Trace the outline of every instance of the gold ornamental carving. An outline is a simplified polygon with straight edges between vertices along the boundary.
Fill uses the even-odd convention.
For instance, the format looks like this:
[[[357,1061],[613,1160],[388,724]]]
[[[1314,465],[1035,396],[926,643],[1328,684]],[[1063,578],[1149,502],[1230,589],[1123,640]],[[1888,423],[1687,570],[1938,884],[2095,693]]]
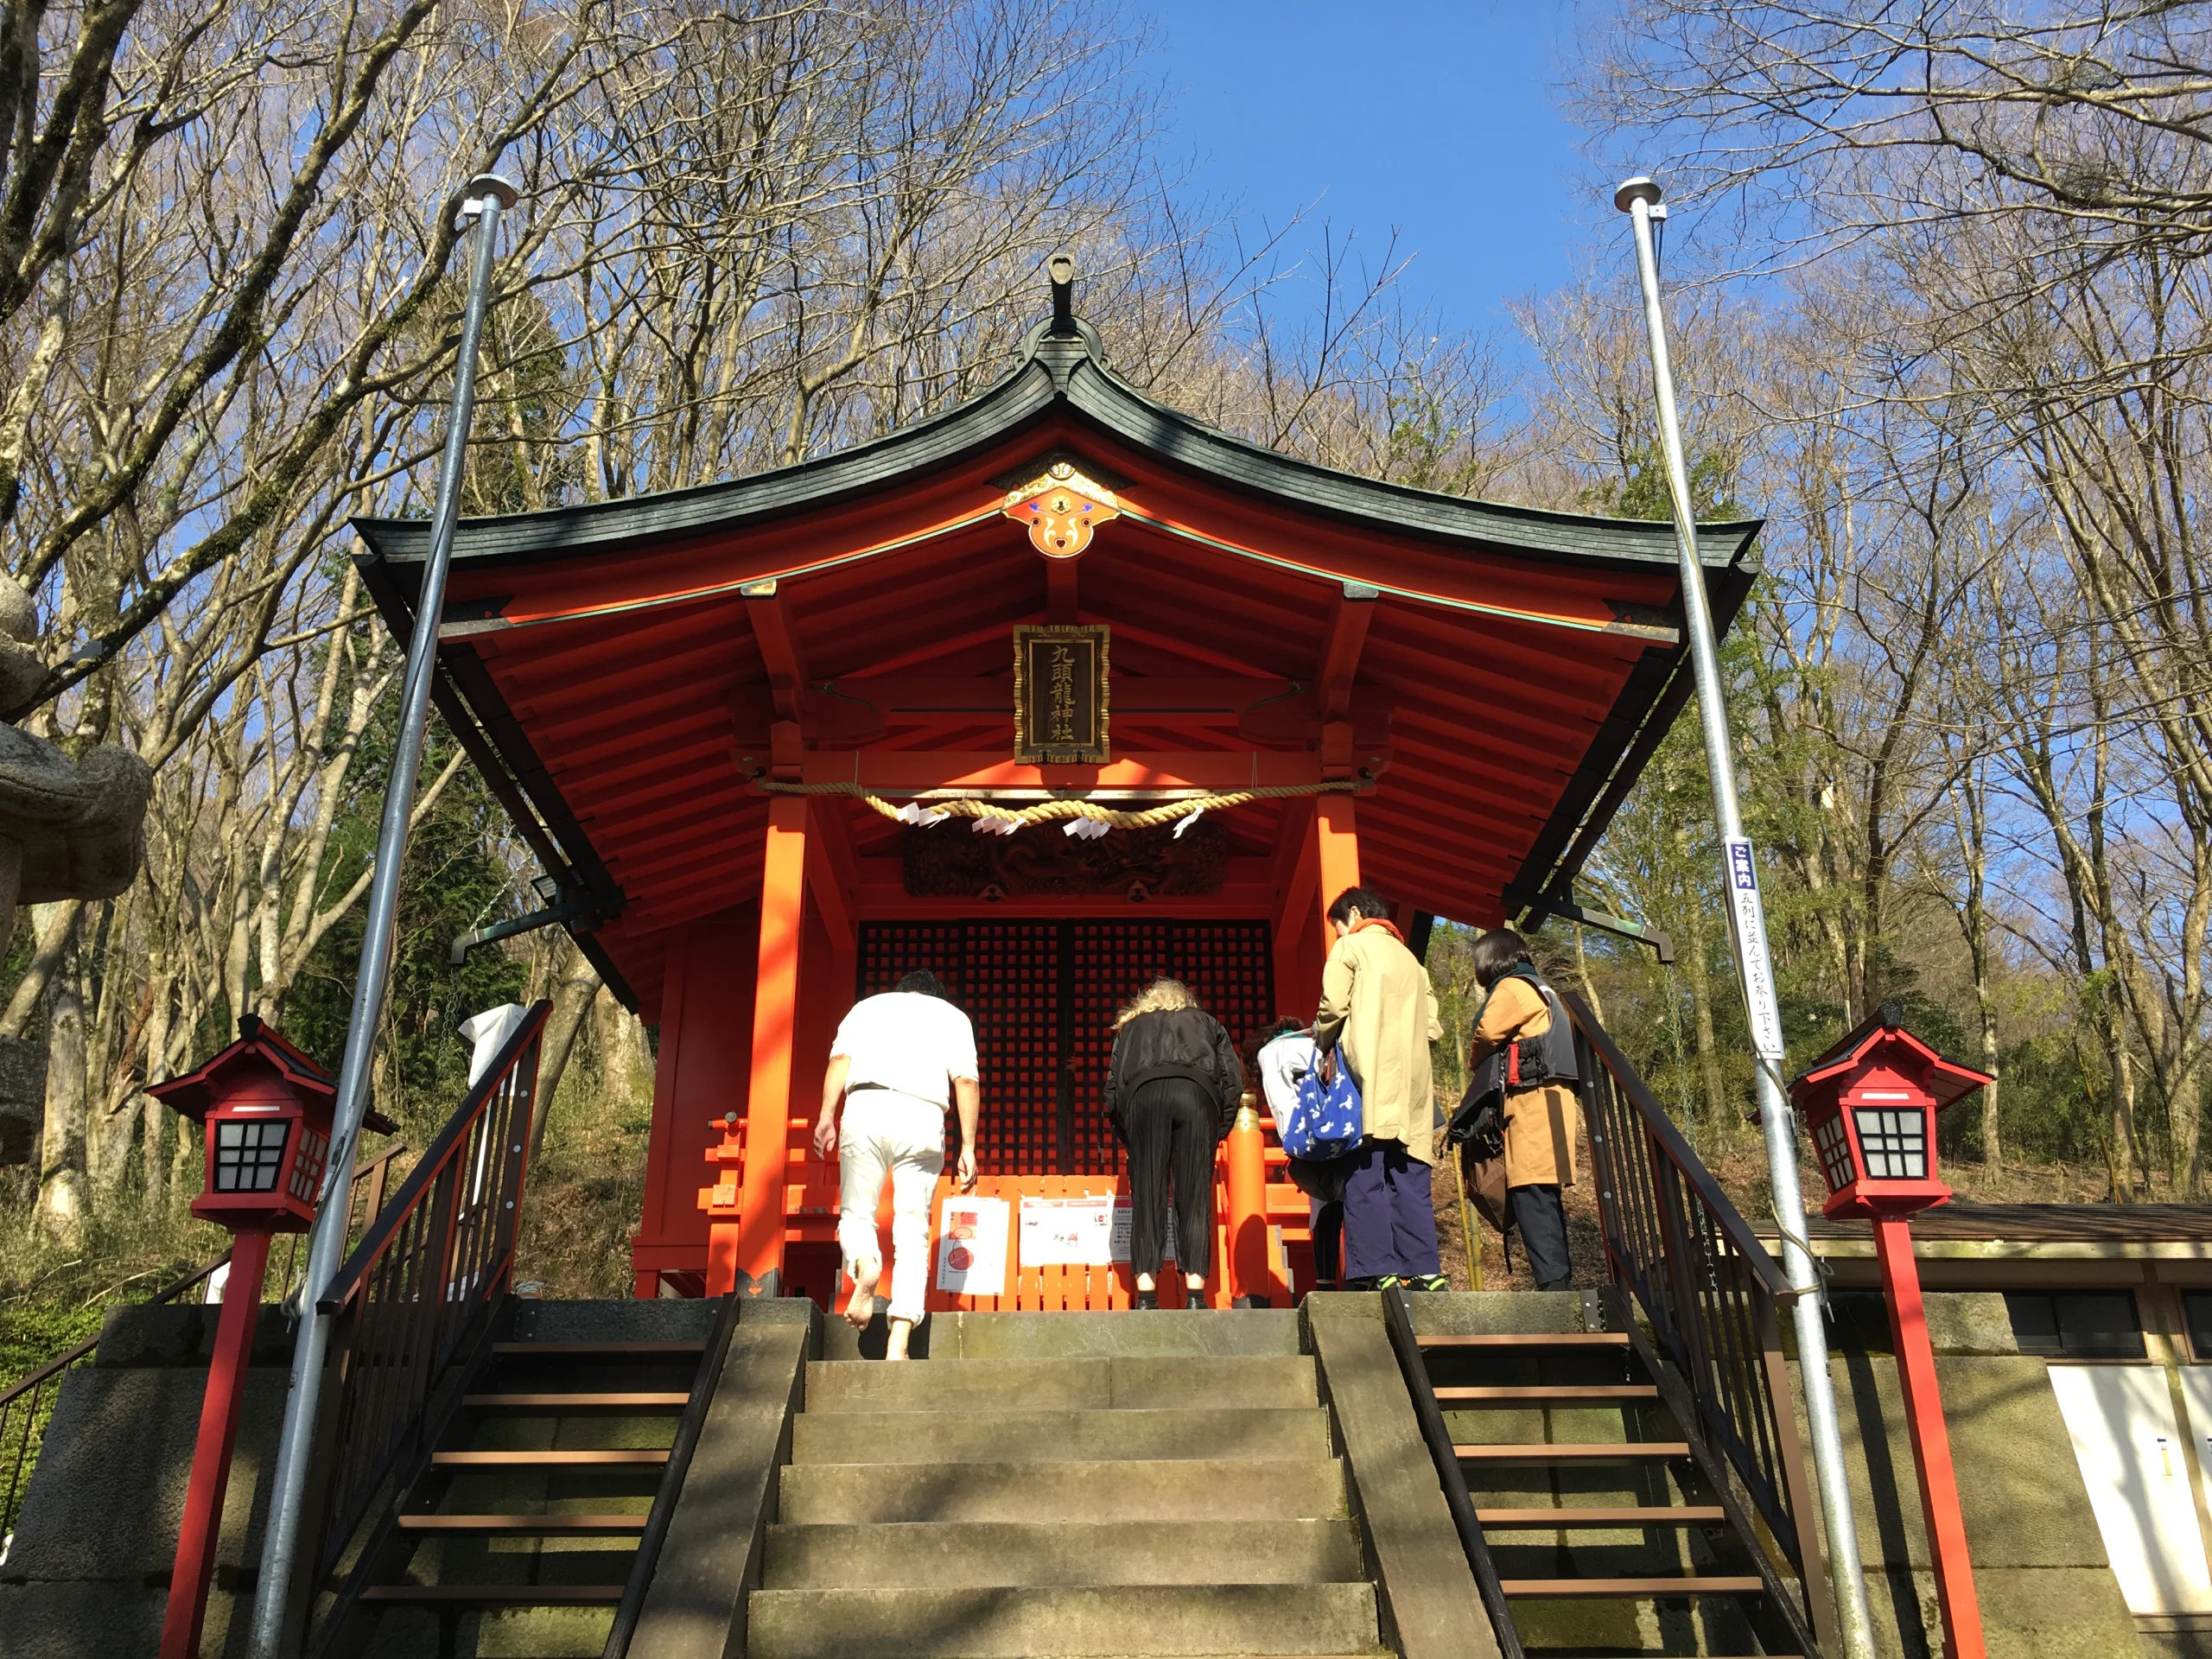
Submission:
[[[1032,544],[1047,558],[1073,558],[1089,547],[1096,525],[1121,516],[1115,492],[1078,470],[1070,461],[1054,461],[1043,474],[1008,491],[1002,508],[1005,515],[1027,527]]]

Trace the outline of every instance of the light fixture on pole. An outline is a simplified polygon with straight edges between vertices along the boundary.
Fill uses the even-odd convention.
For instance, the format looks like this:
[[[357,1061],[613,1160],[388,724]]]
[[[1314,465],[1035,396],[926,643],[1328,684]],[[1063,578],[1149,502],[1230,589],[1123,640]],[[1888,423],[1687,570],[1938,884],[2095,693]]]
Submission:
[[[495,174],[472,177],[453,205],[455,217],[474,222],[469,280],[456,359],[448,425],[407,659],[397,737],[383,807],[365,922],[339,1080],[324,1192],[348,1192],[368,1095],[375,1039],[390,977],[399,891],[418,779],[482,333],[500,214],[519,201],[518,188]],[[273,1477],[248,1650],[251,1659],[279,1659],[298,1560],[303,1503],[331,1321],[318,1303],[342,1262],[348,1205],[326,1198],[312,1230],[302,1299],[302,1312]]]
[[[1793,1312],[1815,1465],[1827,1541],[1829,1573],[1841,1650],[1847,1659],[1874,1659],[1872,1624],[1832,1382],[1817,1270],[1807,1244],[1792,1117],[1780,1070],[1784,1050],[1752,847],[1741,825],[1725,697],[1696,537],[1696,525],[1675,398],[1653,241],[1653,219],[1664,217],[1662,191],[1652,179],[1639,175],[1620,184],[1614,205],[1630,216],[1653,370],[1657,419],[1675,526],[1684,617],[1723,857],[1721,879],[1753,1047],[1757,1090],[1785,1272],[1796,1294]]]

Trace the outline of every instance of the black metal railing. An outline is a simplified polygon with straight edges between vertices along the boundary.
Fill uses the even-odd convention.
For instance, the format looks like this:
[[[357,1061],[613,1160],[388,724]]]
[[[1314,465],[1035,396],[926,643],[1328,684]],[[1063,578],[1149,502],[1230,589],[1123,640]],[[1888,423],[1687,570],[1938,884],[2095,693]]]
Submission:
[[[449,1370],[469,1363],[489,1338],[492,1318],[509,1288],[535,1097],[541,1035],[550,1003],[534,1004],[346,1261],[317,1307],[334,1319],[302,1529],[311,1571],[296,1574],[299,1612],[401,1471],[426,1455],[437,1427],[433,1398]]]
[[[1785,1275],[1630,1064],[1578,997],[1559,992],[1576,1028],[1584,1106],[1587,1115],[1614,1318],[1645,1354],[1679,1418],[1724,1461],[1797,1580],[1804,1614],[1825,1649],[1835,1651],[1834,1616],[1780,1335],[1779,1310],[1796,1298]],[[1622,1293],[1632,1297],[1649,1330],[1641,1329]]]
[[[1401,1287],[1384,1291],[1382,1297],[1388,1333],[1455,1528],[1495,1637],[1502,1659],[1523,1659],[1523,1649],[1455,1448],[1421,1351],[1407,1292]]]
[[[0,1560],[3,1559],[64,1376],[93,1357],[100,1338],[97,1333],[59,1354],[0,1392]],[[392,1160],[408,1149],[395,1144],[358,1168],[351,1192],[353,1207],[350,1224],[355,1231],[380,1209]],[[296,1288],[304,1264],[300,1236],[292,1234],[282,1268],[270,1272],[262,1294],[264,1302],[283,1302]],[[213,1259],[158,1290],[142,1305],[173,1302],[205,1283],[230,1261],[231,1251],[226,1250]]]

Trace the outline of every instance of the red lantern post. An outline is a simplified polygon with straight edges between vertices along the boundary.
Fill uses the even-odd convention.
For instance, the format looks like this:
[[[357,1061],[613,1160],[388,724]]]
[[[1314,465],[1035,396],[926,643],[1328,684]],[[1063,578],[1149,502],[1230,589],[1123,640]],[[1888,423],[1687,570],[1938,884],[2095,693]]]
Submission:
[[[1912,1214],[1950,1198],[1951,1190],[1935,1177],[1936,1114],[1992,1081],[1987,1074],[1947,1059],[1903,1027],[1898,1007],[1891,1004],[1834,1047],[1791,1084],[1791,1096],[1810,1131],[1831,1194],[1823,1209],[1828,1217],[1864,1216],[1872,1221],[1939,1596],[1948,1659],[1986,1659],[1985,1644],[1910,1229]]]
[[[334,1104],[334,1081],[252,1014],[240,1019],[240,1039],[189,1074],[149,1088],[149,1092],[205,1128],[206,1157],[203,1193],[190,1205],[193,1215],[227,1227],[234,1236],[164,1620],[161,1659],[197,1659],[239,1408],[272,1235],[308,1230],[321,1185]],[[372,1116],[371,1127],[389,1129],[391,1125]]]

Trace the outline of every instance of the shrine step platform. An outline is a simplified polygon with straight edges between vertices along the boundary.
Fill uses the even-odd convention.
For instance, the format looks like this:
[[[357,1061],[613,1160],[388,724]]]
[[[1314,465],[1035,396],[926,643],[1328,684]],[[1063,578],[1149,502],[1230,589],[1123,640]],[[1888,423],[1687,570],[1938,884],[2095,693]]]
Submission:
[[[810,1363],[758,1588],[747,1608],[748,1651],[756,1659],[818,1659],[857,1653],[917,1659],[984,1659],[988,1656],[1380,1655],[1376,1594],[1369,1580],[1341,1451],[1294,1313],[1187,1312],[940,1316],[930,1323],[931,1357],[900,1366],[835,1357]],[[859,1348],[849,1326],[831,1325],[826,1351]]]

